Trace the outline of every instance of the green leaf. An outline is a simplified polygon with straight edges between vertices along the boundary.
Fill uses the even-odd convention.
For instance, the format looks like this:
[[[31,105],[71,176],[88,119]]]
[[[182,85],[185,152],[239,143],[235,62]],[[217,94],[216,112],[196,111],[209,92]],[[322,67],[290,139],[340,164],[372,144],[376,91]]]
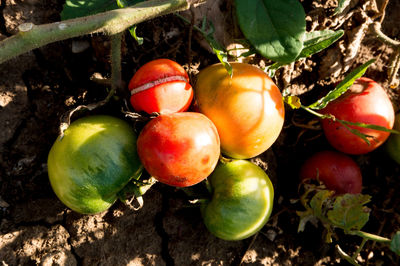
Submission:
[[[61,19],[64,20],[80,17],[91,15],[102,12],[119,8],[115,0],[67,0],[64,5],[63,9],[61,13]]]
[[[326,96],[320,99],[307,107],[308,107],[315,110],[319,110],[325,108],[328,104],[330,102],[335,100],[346,92],[354,82],[354,81],[362,76],[370,65],[374,62],[375,62],[375,59],[371,59],[351,72],[350,74],[346,76],[344,80],[337,85],[335,89],[331,90]]]
[[[318,191],[313,197],[310,202],[310,206],[314,212],[314,215],[319,218],[323,217],[324,216],[324,212],[323,207],[325,206],[326,202],[334,193],[333,191],[327,190],[320,190],[322,191]]]
[[[299,60],[299,59],[308,57],[321,51],[325,49],[341,38],[345,32],[342,30],[336,31],[326,30],[321,31],[306,32],[305,37],[304,44],[303,42],[304,47],[295,61]],[[274,75],[276,70],[285,65],[286,63],[277,62],[266,67],[266,68],[272,77]]]
[[[133,5],[140,2],[142,2],[145,0],[116,0],[117,2],[118,7],[122,8],[126,7],[130,5]],[[129,28],[129,31],[131,35],[136,41],[139,45],[142,45],[144,41],[145,40],[141,37],[137,36],[136,31],[137,27],[136,25]]]
[[[342,13],[346,7],[350,4],[351,0],[339,0],[338,6],[335,10],[334,15],[336,15]]]
[[[244,35],[261,55],[276,62],[289,63],[295,61],[303,47],[303,42],[306,30],[305,12],[301,4],[298,0],[254,0],[250,1],[246,0],[236,0],[236,13],[240,27]]]
[[[330,30],[325,30],[321,31],[307,32],[305,35],[304,46],[298,58],[298,59],[308,57],[325,49],[338,40],[343,36],[344,32],[343,30],[334,31]]]
[[[390,243],[390,249],[398,255],[400,255],[400,230],[399,232],[398,230],[392,239]]]
[[[385,127],[373,124],[369,124],[358,122],[353,122],[342,120],[338,121],[341,122],[347,125],[355,126],[364,128],[373,129],[375,130],[387,132],[395,134],[400,134],[400,132],[396,130],[392,129],[389,129]]]
[[[369,209],[363,205],[370,202],[371,196],[367,195],[359,194],[346,194],[336,197],[332,210],[328,211],[327,216],[333,225],[344,230],[346,232],[353,230],[360,230],[367,222],[369,218]]]

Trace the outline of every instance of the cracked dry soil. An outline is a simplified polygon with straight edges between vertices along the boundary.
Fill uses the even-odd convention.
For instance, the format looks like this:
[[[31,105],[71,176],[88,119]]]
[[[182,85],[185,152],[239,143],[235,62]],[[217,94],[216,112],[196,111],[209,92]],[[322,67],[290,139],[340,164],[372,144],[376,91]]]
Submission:
[[[185,196],[181,191],[157,183],[144,197],[144,207],[137,212],[117,202],[109,211],[95,215],[80,215],[67,209],[53,194],[47,175],[47,154],[58,133],[60,117],[74,107],[103,99],[107,93],[106,88],[89,80],[94,72],[106,77],[109,73],[108,39],[102,36],[88,36],[75,39],[88,47],[77,53],[72,53],[73,41],[69,40],[48,45],[18,57],[0,65],[0,264],[5,265],[245,265],[335,265],[343,263],[333,245],[325,244],[321,238],[322,229],[308,226],[306,232],[297,233],[298,219],[295,212],[302,208],[291,200],[297,198],[297,171],[304,158],[316,151],[329,148],[320,131],[306,131],[295,126],[292,120],[312,120],[307,115],[296,113],[288,109],[285,127],[279,139],[270,150],[254,160],[266,170],[274,183],[276,196],[272,218],[256,237],[236,242],[223,241],[209,234],[202,222],[199,209],[189,205]],[[368,34],[360,44],[357,56],[349,59],[344,52],[354,40],[349,33],[339,42],[320,54],[276,73],[278,84],[306,101],[324,93],[323,85],[328,86],[343,78],[345,70],[376,57],[377,61],[365,74],[387,87],[384,71],[391,51]],[[145,44],[139,47],[129,35],[125,36],[123,55],[123,78],[126,83],[137,68],[155,58],[166,57],[185,65],[193,76],[198,70],[217,61],[202,39],[177,17],[172,15],[142,23],[138,28],[138,35],[144,37]],[[400,228],[399,167],[387,159],[382,151],[355,158],[362,168],[364,180],[364,192],[373,196],[371,219],[365,230],[389,237]],[[39,24],[57,21],[64,1],[50,0],[0,0],[0,40],[12,35],[18,25],[27,22]],[[216,1],[194,13],[199,19],[205,14],[214,20],[218,39],[227,46],[231,37],[227,32],[234,34],[238,29],[230,30],[231,1]],[[336,1],[301,1],[312,21],[307,24],[308,30],[335,27],[338,23],[328,18]],[[362,255],[364,265],[399,265],[399,258],[380,245],[369,243]],[[392,38],[399,35],[399,2],[391,1],[383,28]],[[342,22],[345,30],[353,34],[362,22],[356,12],[369,1],[352,1],[355,15]],[[120,110],[123,101],[115,100],[93,113],[106,113],[122,117]],[[340,245],[353,252],[360,241],[351,237],[341,236]],[[399,91],[393,90],[390,94],[394,102],[399,102]],[[262,60],[256,56],[251,63],[262,65]],[[332,58],[341,64],[331,69]],[[81,112],[74,117],[85,116],[88,112]]]

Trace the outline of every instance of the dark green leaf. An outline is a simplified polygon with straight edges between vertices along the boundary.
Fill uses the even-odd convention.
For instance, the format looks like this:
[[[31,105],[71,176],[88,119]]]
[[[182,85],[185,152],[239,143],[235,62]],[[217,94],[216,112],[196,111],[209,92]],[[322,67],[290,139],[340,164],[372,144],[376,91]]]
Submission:
[[[319,52],[328,47],[339,39],[343,36],[344,32],[343,30],[334,31],[330,30],[324,30],[322,31],[306,32],[304,43],[304,46],[298,58],[298,59],[308,57],[314,54]]]
[[[337,31],[325,30],[324,31],[306,32],[305,39],[303,44],[304,46],[301,52],[295,61],[299,60],[299,59],[308,57],[314,54],[319,52],[328,47],[342,37],[344,33],[342,30]],[[276,70],[285,65],[286,63],[277,62],[267,67],[268,73],[274,74]]]
[[[333,225],[344,230],[346,232],[353,230],[360,230],[367,222],[369,218],[369,211],[370,211],[367,207],[363,206],[370,201],[371,196],[367,195],[359,194],[344,194],[336,198],[332,210],[328,211],[327,216]]]
[[[254,0],[250,1],[246,0],[236,0],[236,13],[240,27],[245,36],[261,55],[267,58],[277,62],[289,63],[295,61],[302,49],[304,37],[306,30],[305,13],[301,3],[297,0]]]
[[[63,9],[61,13],[61,19],[64,20],[91,15],[102,12],[118,8],[118,6],[115,0],[88,0],[84,1],[80,0],[67,0],[64,5]]]
[[[375,62],[375,59],[372,59],[362,65],[354,70],[348,75],[346,76],[344,80],[337,85],[335,89],[331,90],[326,96],[322,98],[310,105],[308,107],[315,110],[319,110],[325,108],[328,104],[330,102],[335,100],[347,91],[350,86],[354,83],[354,81],[362,76],[370,65],[374,62]]]
[[[400,230],[399,232],[398,230],[392,239],[390,243],[390,249],[398,255],[400,255]]]
[[[342,13],[346,7],[350,4],[351,0],[339,0],[338,6],[335,10],[334,15],[336,15]]]

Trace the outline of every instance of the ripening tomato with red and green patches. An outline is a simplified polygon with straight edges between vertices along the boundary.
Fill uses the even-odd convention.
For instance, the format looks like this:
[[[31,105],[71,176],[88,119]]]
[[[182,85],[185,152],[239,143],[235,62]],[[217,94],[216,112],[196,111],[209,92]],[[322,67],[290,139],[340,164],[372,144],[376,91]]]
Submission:
[[[200,113],[188,112],[163,114],[155,118],[148,122],[139,135],[137,144],[140,159],[148,173],[161,182],[172,186],[181,187],[191,186],[200,182],[209,176],[214,169],[219,159],[220,153],[220,142],[217,130],[214,125],[207,117]]]
[[[392,129],[394,122],[394,111],[393,106],[387,94],[379,84],[368,78],[363,77],[356,80],[349,90],[343,95],[328,104],[321,112],[333,115],[338,119],[354,122],[378,125],[388,129]],[[354,126],[348,126],[351,128],[356,129],[362,133],[369,136],[370,145],[358,136],[352,133],[344,126],[338,122],[335,122],[329,119],[322,119],[322,127],[328,141],[335,149],[348,154],[364,154],[374,150],[384,143],[391,133],[388,132]]]
[[[133,76],[128,86],[131,94],[130,101],[133,107],[137,111],[143,111],[150,114],[154,112],[161,113],[169,113],[186,111],[190,105],[193,98],[193,90],[190,84],[188,75],[182,66],[172,60],[166,59],[158,59],[149,62],[142,66]]]
[[[217,128],[221,141],[221,145],[222,153],[230,157],[238,159],[244,159],[254,157],[267,150],[275,141],[279,135],[282,129],[284,121],[284,105],[280,91],[268,75],[260,69],[249,64],[235,62],[231,64],[233,71],[233,75],[231,78],[222,64],[216,64],[208,67],[200,71],[195,87],[195,98],[199,111],[211,119]]]
[[[354,194],[360,193],[362,189],[362,177],[360,168],[352,158],[342,153],[335,151],[321,151],[313,155],[305,161],[300,170],[300,177],[302,180],[309,179],[316,179],[324,183],[327,188],[334,191],[339,194],[349,193]]]

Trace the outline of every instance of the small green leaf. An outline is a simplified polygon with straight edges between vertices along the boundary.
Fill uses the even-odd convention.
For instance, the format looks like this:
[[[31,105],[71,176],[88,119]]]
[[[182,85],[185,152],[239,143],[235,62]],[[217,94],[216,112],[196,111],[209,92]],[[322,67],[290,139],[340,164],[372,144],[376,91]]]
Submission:
[[[304,46],[298,58],[299,59],[308,57],[325,49],[338,40],[343,36],[344,32],[343,30],[334,31],[330,30],[325,30],[321,31],[307,32],[305,35]]]
[[[292,109],[299,109],[301,106],[301,102],[299,97],[295,96],[287,96],[283,97],[284,102],[288,104]]]
[[[225,68],[230,76],[232,77],[233,73],[232,67],[228,61],[228,54],[221,44],[215,39],[213,35],[215,31],[215,28],[211,21],[208,21],[206,17],[203,17],[202,24],[201,28],[194,26],[193,28],[202,34],[206,41],[208,42],[214,53]],[[177,14],[176,13],[177,16],[187,23],[191,24],[190,23],[187,19]]]
[[[367,195],[359,194],[345,194],[340,196],[336,197],[332,210],[328,211],[327,216],[333,225],[344,230],[346,232],[353,230],[360,230],[367,222],[369,218],[369,214],[370,210],[363,205],[370,202],[371,196]]]
[[[400,132],[396,130],[392,129],[389,129],[385,127],[373,124],[367,124],[359,122],[353,122],[341,120],[339,120],[348,125],[355,126],[363,128],[373,129],[375,130],[387,132],[395,134],[400,134]]]
[[[362,139],[369,145],[371,144],[368,138],[373,138],[373,136],[367,135],[363,133],[356,129],[352,128],[347,125],[348,122],[349,124],[349,121],[339,120],[336,121],[339,122],[341,124],[348,130],[353,134],[361,138]]]
[[[395,235],[393,237],[390,243],[390,249],[398,255],[400,256],[400,231],[397,231]]]
[[[330,102],[335,100],[346,92],[354,82],[354,81],[362,76],[370,65],[375,62],[375,59],[371,59],[351,72],[350,74],[346,76],[344,80],[337,85],[335,89],[331,90],[326,96],[320,99],[307,107],[308,107],[315,110],[319,110],[325,108],[328,104]]]
[[[115,0],[67,0],[64,5],[63,9],[61,13],[61,19],[64,20],[80,17],[91,15],[102,12],[119,8]]]
[[[240,27],[244,35],[261,55],[267,58],[277,62],[289,63],[295,61],[303,47],[303,42],[306,29],[305,13],[301,3],[297,0],[254,0],[250,1],[246,0],[236,0],[236,13]]]
[[[142,2],[145,0],[116,0],[117,2],[118,7],[122,8],[126,7],[130,5],[133,5],[140,2]],[[129,31],[131,35],[136,41],[139,45],[142,45],[144,40],[142,37],[137,36],[136,32],[137,26],[135,25],[131,27],[130,26]]]
[[[346,7],[350,4],[351,0],[339,0],[338,6],[335,10],[334,15],[336,15],[342,13]]]
[[[318,191],[313,197],[310,202],[310,206],[313,211],[314,211],[314,215],[319,218],[324,216],[324,212],[325,212],[323,207],[325,206],[326,202],[334,193],[333,191],[327,190],[320,190],[322,191]]]

